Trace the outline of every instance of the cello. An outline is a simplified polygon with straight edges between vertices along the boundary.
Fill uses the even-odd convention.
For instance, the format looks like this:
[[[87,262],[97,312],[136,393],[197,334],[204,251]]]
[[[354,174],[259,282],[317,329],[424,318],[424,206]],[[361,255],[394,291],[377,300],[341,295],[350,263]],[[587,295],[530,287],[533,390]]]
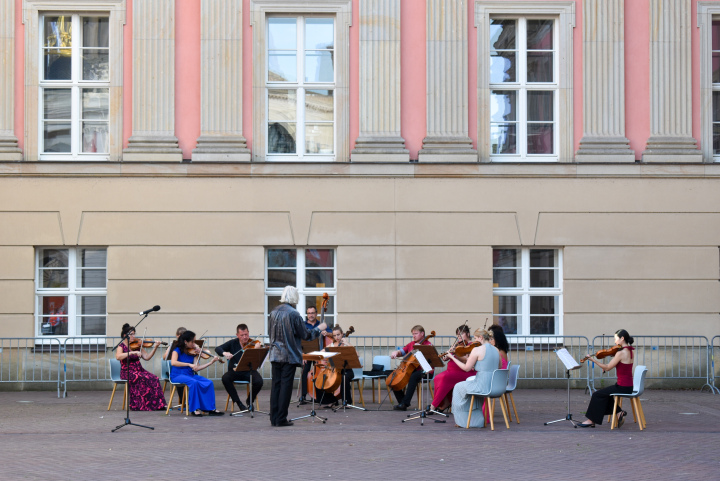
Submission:
[[[396,391],[403,390],[410,380],[410,377],[420,364],[413,352],[409,352],[403,359],[399,367],[394,370],[386,379],[386,385],[392,390]],[[430,335],[426,335],[423,339],[416,343],[421,345],[426,341],[435,336],[435,331],[431,331]]]
[[[329,365],[327,360],[316,362],[315,371],[315,388],[321,390],[337,395],[337,392],[340,388],[342,380],[342,376],[339,369],[338,369],[333,365]],[[354,327],[351,326],[344,334],[345,338],[355,332]]]

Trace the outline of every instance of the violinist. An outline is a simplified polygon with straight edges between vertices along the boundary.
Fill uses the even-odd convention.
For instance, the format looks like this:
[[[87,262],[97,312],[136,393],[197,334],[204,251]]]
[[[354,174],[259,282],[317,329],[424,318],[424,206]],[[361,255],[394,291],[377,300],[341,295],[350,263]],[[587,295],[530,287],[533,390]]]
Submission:
[[[171,376],[174,382],[186,384],[188,388],[188,408],[193,416],[202,417],[205,410],[210,416],[220,416],[224,413],[215,409],[215,395],[214,386],[212,381],[197,374],[197,372],[206,368],[218,361],[217,356],[205,364],[198,364],[194,358],[201,353],[201,349],[195,344],[195,333],[187,330],[179,336],[176,348],[172,351],[171,360]]]
[[[173,344],[171,342],[170,344],[166,350],[165,354],[163,355],[163,359],[166,360],[170,360],[173,348]],[[180,335],[187,330],[186,328],[182,327],[178,327],[176,331],[176,336],[175,334],[176,342],[178,338],[179,340]]]
[[[127,323],[121,328],[121,337],[129,336],[129,339],[124,339],[116,353],[116,357],[121,363],[120,377],[129,381],[130,390],[128,403],[131,410],[142,411],[152,411],[165,409],[166,405],[164,395],[158,377],[144,369],[140,363],[140,359],[149,360],[153,357],[161,341],[154,341],[152,351],[146,353],[141,346],[141,340],[135,338],[135,330]]]
[[[343,404],[352,404],[352,385],[351,383],[354,378],[354,373],[352,369],[341,369],[342,382],[343,384],[340,389],[340,392],[332,393],[325,391],[320,396],[320,403],[328,405],[325,407],[335,407],[342,398],[343,392],[345,397]],[[342,329],[339,325],[335,325],[332,329],[332,334],[333,342],[326,347],[338,347],[345,346],[350,347],[351,345],[345,337]]]
[[[609,363],[605,364],[600,362],[593,356],[585,357],[593,362],[605,372],[617,368],[617,384],[595,391],[592,395],[586,414],[587,420],[581,423],[575,425],[584,428],[590,427],[594,428],[596,424],[602,425],[604,415],[612,414],[614,405],[611,395],[615,393],[631,394],[633,390],[633,377],[632,373],[633,361],[633,346],[634,340],[625,329],[620,329],[614,334],[615,346],[619,346],[618,352],[614,355]],[[622,427],[627,411],[620,410],[617,414],[617,426]]]
[[[261,375],[254,369],[251,371],[235,371],[236,366],[246,349],[260,343],[260,341],[254,341],[250,342],[249,330],[247,324],[241,323],[236,328],[236,337],[215,348],[216,353],[228,360],[228,370],[222,377],[222,383],[235,404],[238,406],[240,411],[244,411],[248,408],[241,402],[234,384],[235,381],[246,381],[251,382],[252,387],[251,396],[245,400],[250,406],[263,386],[263,380]]]
[[[312,368],[314,363],[310,361],[303,361],[303,371],[300,379],[301,389],[301,396],[298,403],[302,405],[308,403],[307,399],[308,389],[308,375]],[[306,329],[311,330],[319,325],[319,321],[317,318],[317,308],[314,306],[309,306],[306,310],[307,317],[306,318],[305,325]]]
[[[395,410],[406,411],[411,402],[417,386],[421,381],[423,377],[423,373],[422,368],[418,367],[410,377],[405,390],[395,390],[393,391],[398,402],[393,408]],[[416,325],[411,330],[413,340],[404,347],[389,354],[392,359],[404,356],[412,351],[415,345],[425,338],[425,329],[420,325]],[[431,345],[430,341],[426,340],[421,344],[426,345]],[[430,376],[432,377],[433,373],[432,370]]]
[[[434,384],[435,387],[433,399],[429,409],[442,412],[450,406],[452,399],[452,394],[454,386],[459,382],[466,380],[470,376],[475,375],[474,368],[467,372],[463,370],[452,361],[447,363],[447,369],[434,378]],[[455,353],[455,349],[460,346],[465,347],[471,345],[469,328],[465,323],[456,329],[457,342],[455,347],[448,352]],[[462,356],[458,354],[457,358],[463,363],[467,361],[468,354]],[[449,359],[446,355],[443,360]]]

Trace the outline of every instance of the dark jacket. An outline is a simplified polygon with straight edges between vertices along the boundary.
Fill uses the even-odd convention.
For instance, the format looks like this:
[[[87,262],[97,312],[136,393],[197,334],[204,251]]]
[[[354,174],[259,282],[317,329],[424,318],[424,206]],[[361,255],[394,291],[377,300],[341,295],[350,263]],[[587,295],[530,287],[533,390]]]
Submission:
[[[316,339],[320,336],[320,330],[316,328],[311,330],[308,330],[302,317],[293,307],[286,303],[277,306],[271,313],[269,320],[269,333],[270,341],[269,362],[284,362],[298,365],[302,364],[302,348],[301,341]]]
[[[221,359],[224,359],[223,352],[237,353],[228,361],[228,371],[234,370],[242,355],[244,351],[241,346],[239,341],[236,337],[215,348],[215,351]]]

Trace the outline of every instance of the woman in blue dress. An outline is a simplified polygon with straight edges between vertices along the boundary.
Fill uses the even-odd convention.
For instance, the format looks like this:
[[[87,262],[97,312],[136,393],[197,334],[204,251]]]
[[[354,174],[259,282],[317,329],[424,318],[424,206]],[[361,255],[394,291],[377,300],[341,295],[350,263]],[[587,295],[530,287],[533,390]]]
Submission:
[[[490,335],[487,331],[478,329],[474,334],[474,341],[479,341],[481,345],[473,349],[468,357],[467,362],[463,363],[451,354],[447,354],[462,370],[469,371],[475,368],[476,375],[456,384],[453,392],[452,403],[452,412],[457,426],[462,427],[467,426],[467,421],[470,410],[470,403],[471,397],[467,392],[485,392],[489,390],[491,383],[493,371],[500,367],[500,353],[490,342]],[[485,417],[482,412],[482,403],[476,402],[473,406],[473,414],[471,418],[471,427],[485,427]]]
[[[171,377],[173,382],[186,384],[188,388],[188,407],[193,416],[202,416],[203,410],[211,416],[219,416],[225,413],[216,410],[214,385],[212,381],[196,373],[219,361],[217,356],[205,364],[197,364],[194,359],[199,353],[199,349],[195,343],[195,333],[189,330],[182,333],[177,340],[177,347],[171,353]]]

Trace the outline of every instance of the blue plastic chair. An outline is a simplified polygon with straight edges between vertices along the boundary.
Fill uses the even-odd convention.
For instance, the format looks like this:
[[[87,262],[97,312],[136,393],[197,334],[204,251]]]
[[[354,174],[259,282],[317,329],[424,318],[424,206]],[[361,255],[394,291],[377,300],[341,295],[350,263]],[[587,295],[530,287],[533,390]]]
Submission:
[[[127,380],[121,379],[120,374],[121,364],[119,360],[115,359],[109,359],[110,372],[111,380],[114,383],[110,401],[107,410],[109,411],[111,407],[118,384],[124,384],[124,388],[122,409],[125,409],[125,404],[127,400],[128,391]]]
[[[493,371],[490,388],[487,392],[467,392],[471,397],[470,408],[466,428],[469,429],[475,397],[481,397],[489,400],[489,415],[491,428],[494,432],[494,409],[495,399],[499,398],[505,394],[507,388],[509,373],[509,369],[497,369]],[[500,404],[507,430],[509,428],[509,424],[504,405],[501,400]]]
[[[633,378],[633,392],[629,394],[616,393],[611,395],[614,399],[614,404],[611,422],[611,430],[617,427],[617,412],[619,406],[622,410],[622,398],[630,398],[634,421],[639,424],[640,431],[646,427],[644,412],[640,400],[640,396],[644,393],[645,380],[648,369],[644,366],[636,366]]]
[[[189,415],[188,397],[188,388],[186,384],[173,382],[171,378],[171,361],[167,360],[163,360],[161,363],[161,375],[163,379],[167,378],[172,385],[171,395],[167,404],[166,415],[169,415],[169,410],[178,407],[180,411],[185,410],[185,416]],[[176,389],[177,389],[181,400],[179,405],[171,406]],[[182,394],[179,392],[182,388]]]

